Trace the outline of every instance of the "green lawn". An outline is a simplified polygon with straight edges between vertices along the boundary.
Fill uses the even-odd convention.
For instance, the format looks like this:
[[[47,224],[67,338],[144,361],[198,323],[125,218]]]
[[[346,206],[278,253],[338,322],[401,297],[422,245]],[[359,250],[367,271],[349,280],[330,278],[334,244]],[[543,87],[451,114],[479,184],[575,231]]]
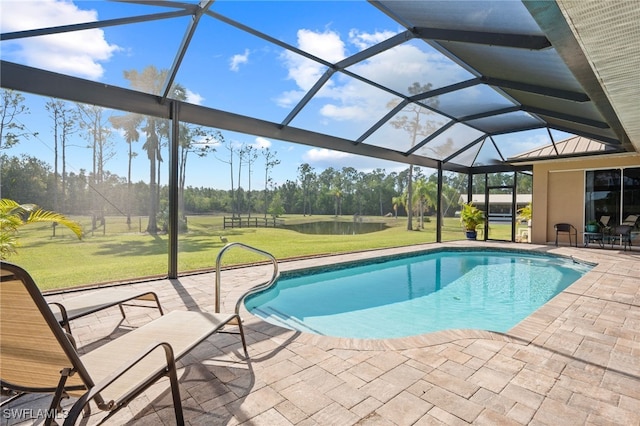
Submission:
[[[54,237],[50,225],[41,224],[25,226],[21,231],[19,252],[8,260],[26,268],[34,277],[39,286],[44,290],[107,282],[137,279],[142,277],[166,275],[168,262],[168,239],[166,235],[153,236],[140,232],[146,225],[146,218],[135,218],[129,228],[122,217],[115,217],[106,219],[106,227],[86,234],[84,239],[79,241],[66,229],[58,227]],[[280,228],[245,228],[223,229],[223,216],[189,216],[189,232],[179,236],[179,272],[186,272],[214,267],[217,255],[224,244],[219,238],[223,235],[230,242],[240,242],[268,252],[280,259],[318,254],[341,253],[354,251],[410,245],[435,241],[435,217],[425,224],[425,229],[406,231],[406,218],[362,217],[365,222],[383,222],[389,227],[381,231],[359,235],[310,235]],[[223,266],[261,261],[265,259],[246,250],[235,248],[225,253]],[[353,221],[352,217],[284,215],[285,224],[321,221]],[[442,234],[443,241],[464,239],[458,218],[446,218]],[[500,224],[491,227],[492,238],[510,239],[510,224]],[[90,229],[90,219],[76,216],[86,229]],[[414,229],[419,227],[415,220]]]

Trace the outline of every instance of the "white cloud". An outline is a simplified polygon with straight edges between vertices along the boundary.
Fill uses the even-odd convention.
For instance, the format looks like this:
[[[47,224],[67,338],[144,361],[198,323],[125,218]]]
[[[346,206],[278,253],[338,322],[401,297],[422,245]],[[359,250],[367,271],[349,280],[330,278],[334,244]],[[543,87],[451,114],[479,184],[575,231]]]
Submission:
[[[330,167],[339,170],[345,167],[352,167],[360,171],[369,172],[377,168],[381,168],[387,170],[400,168],[400,170],[407,167],[396,163],[379,159],[326,149],[317,148],[313,148],[306,151],[302,157],[302,161],[312,166],[320,171]]]
[[[441,55],[424,50],[410,43],[404,43],[354,66],[351,70],[372,80],[388,86],[400,92],[407,92],[407,88],[416,81],[422,84],[432,83],[433,87],[439,87],[459,81],[466,75],[460,67],[449,60],[443,59]]]
[[[335,151],[323,148],[312,148],[303,155],[303,159],[308,162],[312,162],[316,163],[321,162],[331,162],[343,160],[349,157],[354,155],[338,151]]]
[[[339,121],[364,120],[370,118],[370,113],[366,109],[356,105],[339,106],[334,104],[327,104],[320,108],[320,114],[325,117],[334,119]]]
[[[345,46],[339,35],[333,31],[317,32],[305,29],[300,29],[297,33],[297,39],[298,45],[301,49],[330,62],[337,62],[346,57],[346,51]],[[294,80],[297,86],[301,89],[305,91],[309,90],[317,81],[325,71],[325,66],[290,51],[284,51],[283,58],[285,65],[288,69],[288,77]]]
[[[270,148],[272,145],[271,141],[263,137],[257,137],[252,145],[255,148],[259,149]]]
[[[104,69],[100,63],[109,60],[114,53],[120,49],[117,45],[110,44],[105,40],[104,33],[100,28],[87,30],[14,40],[3,45],[3,56],[28,65],[91,79],[100,79],[104,73]],[[0,23],[3,32],[10,32],[96,21],[98,18],[96,10],[82,10],[70,1],[52,0],[44,0],[37,2],[19,1],[3,2]]]
[[[363,50],[385,40],[386,40],[396,35],[396,32],[390,31],[389,30],[372,33],[368,33],[362,32],[356,29],[352,29],[349,33],[349,42],[356,46],[361,50]]]
[[[203,104],[204,98],[204,97],[199,94],[192,91],[188,89],[186,89],[186,101],[192,104],[199,105]]]
[[[297,34],[298,38],[298,45],[301,49],[321,58],[333,63],[340,61],[346,57],[345,45],[338,33],[328,30],[321,33],[305,29],[300,29]]]
[[[233,71],[237,72],[239,69],[240,64],[244,64],[248,63],[250,51],[246,48],[243,54],[239,54],[233,55],[230,61],[230,70]]]
[[[350,70],[371,80],[388,86],[400,92],[407,92],[407,88],[415,82],[432,83],[436,88],[461,79],[460,68],[451,62],[442,59],[439,54],[411,43],[405,43],[350,67]],[[337,72],[321,89],[315,96],[315,100],[323,102],[319,106],[316,124],[328,126],[335,125],[341,122],[346,125],[360,123],[355,129],[371,125],[388,111],[387,103],[394,98],[391,94]],[[289,71],[289,77],[294,80],[300,90],[289,91],[281,94],[277,101],[280,106],[292,108],[317,81],[325,70],[324,66],[290,52],[283,55],[285,65]],[[298,31],[298,47],[334,63],[347,56],[346,43],[339,39],[339,34],[333,31],[315,32],[303,29]],[[368,33],[354,29],[349,32],[348,42],[362,50],[397,34],[392,31],[379,31]],[[442,76],[440,81],[435,81],[436,76]]]
[[[293,90],[284,92],[279,96],[275,98],[275,102],[276,102],[278,106],[285,108],[290,108],[300,101],[306,92],[302,90]]]

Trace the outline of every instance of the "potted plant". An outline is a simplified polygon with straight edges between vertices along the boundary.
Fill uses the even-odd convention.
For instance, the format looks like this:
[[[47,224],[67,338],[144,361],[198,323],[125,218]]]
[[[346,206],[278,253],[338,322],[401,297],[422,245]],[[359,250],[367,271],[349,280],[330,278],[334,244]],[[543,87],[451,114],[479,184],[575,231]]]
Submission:
[[[587,222],[585,227],[585,231],[591,233],[598,233],[600,229],[599,223],[595,220],[592,220]]]
[[[475,240],[477,237],[477,233],[476,228],[480,225],[484,223],[485,219],[484,212],[476,207],[472,202],[467,202],[469,203],[462,204],[462,208],[460,214],[460,220],[466,232],[467,239]]]

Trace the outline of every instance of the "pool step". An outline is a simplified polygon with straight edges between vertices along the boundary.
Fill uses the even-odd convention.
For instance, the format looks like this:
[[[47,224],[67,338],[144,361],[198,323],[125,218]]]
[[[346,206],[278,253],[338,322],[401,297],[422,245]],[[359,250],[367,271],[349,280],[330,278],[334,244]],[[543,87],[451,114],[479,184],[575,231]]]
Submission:
[[[256,307],[252,309],[252,312],[262,318],[282,327],[299,331],[322,335],[322,333],[314,329],[298,319],[290,316],[271,307],[263,308]]]

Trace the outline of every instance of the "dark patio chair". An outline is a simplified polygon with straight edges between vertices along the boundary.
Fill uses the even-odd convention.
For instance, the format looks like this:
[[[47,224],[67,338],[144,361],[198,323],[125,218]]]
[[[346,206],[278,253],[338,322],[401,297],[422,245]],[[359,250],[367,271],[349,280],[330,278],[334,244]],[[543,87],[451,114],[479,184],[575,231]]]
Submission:
[[[619,242],[623,246],[625,251],[627,250],[627,246],[632,247],[631,238],[631,231],[633,230],[633,226],[629,225],[619,225],[612,228],[609,236],[608,237],[612,248],[615,243]]]
[[[559,234],[568,234],[569,238],[569,245],[577,247],[577,229],[572,225],[568,223],[559,223],[554,225],[555,233],[556,234],[555,241],[555,245],[558,246],[558,238]],[[572,244],[572,235],[574,238],[575,243]]]

